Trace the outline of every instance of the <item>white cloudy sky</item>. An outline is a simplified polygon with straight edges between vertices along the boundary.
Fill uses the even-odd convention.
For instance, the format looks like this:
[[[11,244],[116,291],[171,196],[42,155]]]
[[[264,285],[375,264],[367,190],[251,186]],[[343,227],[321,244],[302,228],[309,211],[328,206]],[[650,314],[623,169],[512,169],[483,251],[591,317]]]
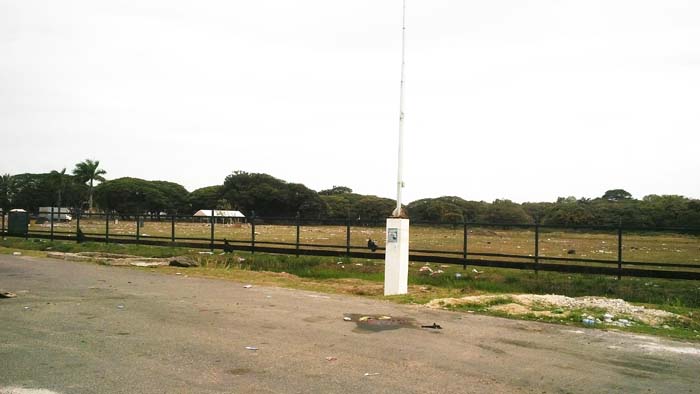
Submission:
[[[86,158],[99,159],[111,178],[126,176],[175,181],[191,189],[219,183],[233,170],[263,172],[319,190],[345,184],[358,192],[394,198],[398,125],[401,18],[401,0],[195,1],[173,0],[0,0],[0,173],[42,172],[69,167]],[[408,0],[406,74],[406,201],[449,194],[477,200],[508,198],[518,201],[553,200],[558,196],[595,197],[612,188],[625,188],[637,198],[647,194],[681,194],[700,199],[700,2],[691,0],[483,1],[445,0]]]

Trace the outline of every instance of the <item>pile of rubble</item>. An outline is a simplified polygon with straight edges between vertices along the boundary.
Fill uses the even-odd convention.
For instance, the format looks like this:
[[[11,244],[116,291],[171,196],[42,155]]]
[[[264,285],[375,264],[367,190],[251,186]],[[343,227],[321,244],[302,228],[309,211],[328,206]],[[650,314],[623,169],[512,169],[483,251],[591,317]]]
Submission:
[[[457,306],[489,306],[486,310],[502,312],[514,315],[532,314],[538,316],[557,316],[568,317],[571,311],[578,310],[605,310],[604,314],[597,317],[589,313],[583,316],[582,322],[587,325],[603,324],[622,327],[626,327],[638,322],[653,326],[663,325],[667,320],[679,318],[680,316],[670,312],[633,305],[621,299],[611,299],[603,297],[570,297],[558,295],[510,294],[496,295],[470,296],[459,298],[447,298],[431,300],[426,306],[430,308],[447,308]]]

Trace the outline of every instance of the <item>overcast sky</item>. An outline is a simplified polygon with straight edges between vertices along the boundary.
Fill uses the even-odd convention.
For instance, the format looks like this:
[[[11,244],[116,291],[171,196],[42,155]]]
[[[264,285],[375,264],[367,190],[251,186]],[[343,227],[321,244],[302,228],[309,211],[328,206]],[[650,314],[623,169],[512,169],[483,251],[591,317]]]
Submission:
[[[0,0],[0,173],[43,172],[73,166],[85,158],[99,159],[111,179],[126,176],[178,182],[190,190],[222,182],[233,171],[263,172],[319,190],[345,184],[360,193],[395,198],[401,47],[401,0],[259,0],[255,1],[111,0]],[[613,188],[624,188],[638,198],[648,194],[680,194],[700,199],[700,2],[689,0],[484,1],[408,0],[406,46],[405,201],[451,194],[474,200],[554,201],[558,196],[596,197]]]

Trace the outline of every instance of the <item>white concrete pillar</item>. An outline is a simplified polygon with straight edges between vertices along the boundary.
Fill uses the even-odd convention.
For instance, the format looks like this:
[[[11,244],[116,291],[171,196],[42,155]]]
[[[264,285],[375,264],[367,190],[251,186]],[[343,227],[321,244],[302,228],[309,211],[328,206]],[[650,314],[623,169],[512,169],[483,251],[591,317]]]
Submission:
[[[386,236],[385,271],[384,295],[408,294],[408,268],[409,246],[409,219],[397,218],[387,218]]]

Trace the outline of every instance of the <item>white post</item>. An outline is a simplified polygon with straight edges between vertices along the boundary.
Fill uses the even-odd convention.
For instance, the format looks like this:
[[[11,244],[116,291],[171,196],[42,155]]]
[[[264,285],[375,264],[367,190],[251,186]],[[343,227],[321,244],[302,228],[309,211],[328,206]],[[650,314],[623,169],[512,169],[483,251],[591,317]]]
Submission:
[[[408,290],[408,268],[409,246],[409,219],[406,218],[402,208],[401,193],[404,186],[403,177],[403,135],[404,113],[404,79],[405,57],[405,36],[406,0],[403,0],[402,27],[402,36],[400,98],[399,136],[398,157],[397,204],[391,218],[387,218],[386,235],[385,262],[385,272],[384,295],[391,295],[406,294]]]
[[[408,267],[409,245],[409,219],[401,218],[388,218],[386,231],[387,235],[385,255],[385,272],[384,295],[408,294]]]

